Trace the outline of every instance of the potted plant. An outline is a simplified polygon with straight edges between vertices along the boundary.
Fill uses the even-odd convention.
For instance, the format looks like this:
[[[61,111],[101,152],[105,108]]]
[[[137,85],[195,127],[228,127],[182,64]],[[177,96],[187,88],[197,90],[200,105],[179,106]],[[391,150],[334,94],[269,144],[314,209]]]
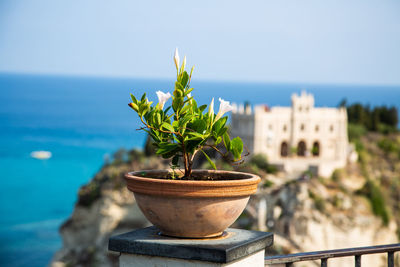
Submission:
[[[177,49],[174,58],[177,71],[177,79],[173,94],[157,91],[158,102],[155,106],[147,99],[145,94],[139,99],[131,94],[132,102],[128,104],[138,115],[144,126],[140,129],[146,131],[153,139],[157,155],[172,159],[171,170],[145,170],[126,173],[127,188],[133,192],[138,205],[148,220],[161,230],[162,234],[176,237],[195,238],[205,238],[218,236],[237,219],[244,209],[249,199],[250,195],[256,192],[260,178],[252,174],[229,171],[217,171],[214,163],[207,154],[205,149],[213,149],[223,157],[231,156],[232,162],[237,164],[242,162],[243,144],[240,137],[230,138],[228,133],[227,118],[224,114],[232,110],[232,106],[226,101],[220,98],[220,105],[218,113],[214,113],[214,98],[207,109],[207,105],[199,106],[190,93],[194,90],[190,86],[193,66],[189,74],[185,71],[186,62],[186,56],[181,65]],[[202,153],[215,170],[192,170],[193,161],[197,153]],[[169,98],[173,98],[171,106],[165,106]],[[223,143],[226,152],[216,146]],[[184,169],[179,169],[181,163]]]

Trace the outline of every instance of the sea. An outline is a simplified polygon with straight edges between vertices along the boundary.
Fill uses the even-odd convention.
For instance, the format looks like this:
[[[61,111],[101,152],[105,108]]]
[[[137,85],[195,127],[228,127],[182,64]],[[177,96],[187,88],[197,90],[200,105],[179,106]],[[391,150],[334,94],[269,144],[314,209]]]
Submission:
[[[172,93],[174,80],[83,77],[29,75],[0,73],[0,266],[45,266],[50,262],[53,255],[63,245],[58,229],[73,211],[79,187],[87,183],[102,166],[106,158],[112,158],[113,153],[121,148],[129,149],[136,148],[141,149],[145,139],[144,133],[137,130],[140,125],[135,113],[127,105],[130,101],[130,92],[139,97],[146,91],[150,100],[156,101],[156,90]],[[195,88],[192,94],[199,104],[208,104],[214,96],[217,108],[219,97],[236,103],[267,104],[271,106],[290,106],[292,93],[299,93],[304,90],[314,95],[316,106],[335,107],[345,97],[348,103],[358,102],[372,105],[395,105],[400,111],[400,86],[379,86],[308,84],[226,82],[204,81],[194,79],[191,84]],[[30,152],[39,150],[46,150],[52,152],[52,157],[46,160],[39,160],[31,157]]]

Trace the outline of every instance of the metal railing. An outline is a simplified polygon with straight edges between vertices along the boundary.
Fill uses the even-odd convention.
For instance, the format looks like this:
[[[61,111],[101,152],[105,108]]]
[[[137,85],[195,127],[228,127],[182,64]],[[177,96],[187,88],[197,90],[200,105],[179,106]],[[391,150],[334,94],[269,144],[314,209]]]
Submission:
[[[329,258],[345,257],[354,256],[355,258],[355,267],[361,267],[361,256],[367,254],[372,254],[387,253],[387,267],[394,267],[394,253],[400,250],[400,243],[395,244],[352,248],[320,251],[301,253],[284,255],[270,256],[265,257],[265,265],[284,264],[288,267],[293,266],[293,262],[308,261],[321,260],[321,267],[327,267]]]

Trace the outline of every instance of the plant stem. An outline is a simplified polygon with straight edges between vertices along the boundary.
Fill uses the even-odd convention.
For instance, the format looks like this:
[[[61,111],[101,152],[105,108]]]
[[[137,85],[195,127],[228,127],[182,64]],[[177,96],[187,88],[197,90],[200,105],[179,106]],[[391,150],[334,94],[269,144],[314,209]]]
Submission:
[[[188,178],[189,177],[191,176],[191,164],[189,156],[187,152],[186,153],[186,148],[184,142],[182,141],[183,160],[184,162],[185,174],[184,176]]]
[[[186,177],[189,177],[187,178],[191,177],[191,171],[192,173],[190,158],[189,159],[189,154],[187,154],[185,155],[186,159],[186,162],[187,164],[185,168],[186,168],[185,173],[186,171]]]
[[[184,153],[183,157],[184,159],[185,175],[186,179],[187,178],[191,177],[192,169],[192,160],[191,162],[190,157],[188,153]]]

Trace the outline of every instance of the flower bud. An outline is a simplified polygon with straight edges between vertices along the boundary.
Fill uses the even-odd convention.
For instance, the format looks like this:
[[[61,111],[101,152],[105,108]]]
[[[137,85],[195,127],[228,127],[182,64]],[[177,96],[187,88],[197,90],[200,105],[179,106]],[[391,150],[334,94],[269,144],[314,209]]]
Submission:
[[[179,70],[180,60],[178,50],[178,48],[176,48],[174,56],[174,60],[177,70]]]
[[[138,111],[138,107],[137,104],[136,104],[132,102],[132,103],[127,104],[131,107],[131,108],[137,112]]]
[[[185,69],[186,63],[186,57],[185,55],[183,60],[182,67],[182,71],[186,70]]]
[[[214,98],[212,98],[212,100],[209,106],[209,111],[208,113],[209,117],[214,116]]]

